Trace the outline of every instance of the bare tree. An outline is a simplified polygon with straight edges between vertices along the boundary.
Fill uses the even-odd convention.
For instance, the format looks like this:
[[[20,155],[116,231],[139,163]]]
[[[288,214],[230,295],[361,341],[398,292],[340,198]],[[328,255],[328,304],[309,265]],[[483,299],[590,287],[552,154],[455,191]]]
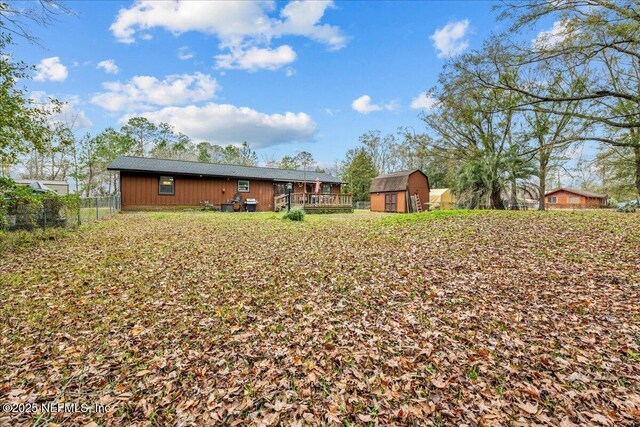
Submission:
[[[588,131],[576,139],[583,141],[593,141],[616,147],[629,147],[633,153],[635,164],[634,170],[636,190],[640,194],[640,68],[640,5],[637,0],[508,0],[499,5],[500,19],[510,22],[510,34],[530,29],[544,19],[555,18],[553,31],[543,32],[532,42],[516,42],[517,37],[503,37],[501,51],[509,53],[510,61],[501,67],[490,55],[468,68],[485,87],[507,90],[522,96],[521,107],[559,116],[569,116],[589,123]],[[522,74],[528,71],[532,77],[542,64],[564,78],[554,86],[539,86],[528,84],[532,79],[522,79]],[[578,108],[567,108],[568,103],[578,104]],[[519,76],[512,72],[514,68],[519,70]]]
[[[0,1],[0,31],[27,40],[28,42],[40,45],[40,41],[31,31],[32,26],[47,26],[56,21],[59,16],[74,14],[62,1],[53,0],[23,1],[6,1]]]

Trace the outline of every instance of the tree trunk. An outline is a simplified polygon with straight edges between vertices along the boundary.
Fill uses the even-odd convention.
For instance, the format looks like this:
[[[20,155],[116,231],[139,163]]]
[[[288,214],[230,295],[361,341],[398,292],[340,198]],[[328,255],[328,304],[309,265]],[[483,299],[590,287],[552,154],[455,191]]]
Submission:
[[[494,186],[491,191],[490,198],[490,200],[491,208],[503,210],[504,206],[501,193],[499,186]]]
[[[547,173],[546,169],[546,165],[541,164],[539,167],[539,177],[540,181],[539,190],[539,195],[538,199],[539,203],[538,210],[543,212],[545,209],[545,204],[546,182],[546,177]]]
[[[634,147],[635,173],[635,184],[637,193],[637,199],[640,200],[640,146],[636,146]]]
[[[86,193],[86,197],[90,197],[92,184],[93,182],[93,168],[91,164],[90,163],[88,167],[87,184]]]
[[[517,184],[515,179],[512,179],[511,186],[511,205],[510,209],[513,210],[517,210],[519,209],[517,197]]]

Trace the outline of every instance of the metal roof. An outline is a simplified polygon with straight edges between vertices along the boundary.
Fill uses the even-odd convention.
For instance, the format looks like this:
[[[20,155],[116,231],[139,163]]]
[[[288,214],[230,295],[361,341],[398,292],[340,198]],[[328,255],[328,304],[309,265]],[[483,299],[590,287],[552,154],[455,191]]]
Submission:
[[[575,194],[590,198],[607,198],[608,196],[607,194],[595,193],[587,191],[571,188],[563,187],[561,187],[546,193],[545,196],[561,191],[564,191]]]
[[[185,175],[228,177],[269,180],[287,182],[291,181],[300,182],[314,182],[318,180],[324,183],[343,183],[340,179],[329,174],[312,171],[289,170],[273,168],[232,165],[187,161],[138,157],[128,156],[123,156],[118,158],[107,167],[108,170],[114,170],[136,172],[146,172]]]
[[[370,189],[371,193],[396,191],[403,191],[407,190],[409,176],[415,172],[423,173],[418,169],[413,169],[415,170],[404,171],[380,175],[373,179]]]
[[[28,179],[17,179],[14,181],[18,184],[23,184],[28,185],[34,182],[38,182],[45,185],[63,185],[67,186],[69,185],[67,181],[53,180]]]

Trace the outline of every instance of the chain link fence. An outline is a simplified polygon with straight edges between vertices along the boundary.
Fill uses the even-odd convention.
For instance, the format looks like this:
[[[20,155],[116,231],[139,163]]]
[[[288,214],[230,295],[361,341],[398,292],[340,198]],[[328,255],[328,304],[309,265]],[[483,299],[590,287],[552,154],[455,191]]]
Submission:
[[[353,203],[354,210],[355,209],[370,209],[370,202],[368,201],[357,201]]]
[[[87,224],[111,216],[120,211],[120,194],[111,196],[84,198],[80,198],[80,204],[77,215],[77,220],[76,225],[81,224]]]
[[[4,221],[0,221],[1,228],[11,231],[16,230],[24,230],[28,231],[36,229],[61,228],[74,228],[82,224],[88,224],[110,216],[120,211],[120,194],[109,196],[80,198],[77,203],[64,203],[56,198],[44,198],[41,204],[35,208],[27,204],[18,204],[8,211],[5,215]]]

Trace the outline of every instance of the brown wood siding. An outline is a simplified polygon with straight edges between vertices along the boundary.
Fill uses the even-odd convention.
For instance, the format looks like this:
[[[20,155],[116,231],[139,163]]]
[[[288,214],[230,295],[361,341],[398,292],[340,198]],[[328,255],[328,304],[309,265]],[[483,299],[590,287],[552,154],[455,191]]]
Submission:
[[[603,206],[606,206],[606,198],[601,198],[587,197],[566,191],[558,191],[545,196],[546,208],[595,208]],[[579,203],[572,203],[569,198],[579,198]],[[550,203],[548,198],[553,198],[554,196],[556,200],[555,203]]]
[[[199,207],[201,201],[207,201],[216,206],[231,200],[237,192],[238,179],[234,178],[195,177],[164,174],[149,175],[121,172],[122,210],[173,209],[188,207]],[[243,200],[247,198],[256,198],[259,203],[257,209],[261,211],[273,211],[274,186],[272,181],[256,180],[250,180],[250,191],[246,193],[240,193]],[[161,176],[175,176],[175,195],[159,195],[159,178]]]
[[[427,177],[419,171],[414,171],[409,177],[408,181],[409,191],[409,195],[412,196],[418,193],[422,206],[423,210],[427,210],[427,206],[426,203],[429,203],[429,183]]]
[[[408,212],[407,209],[406,191],[400,191],[402,192],[397,192],[397,212],[402,213],[404,213]]]
[[[407,213],[406,206],[406,199],[404,190],[397,192],[390,192],[372,193],[370,196],[370,210],[376,212],[385,212],[385,196],[389,194],[396,194],[396,212],[403,213]]]
[[[372,193],[370,196],[370,210],[376,212],[382,212],[384,211],[385,199],[385,193]]]

